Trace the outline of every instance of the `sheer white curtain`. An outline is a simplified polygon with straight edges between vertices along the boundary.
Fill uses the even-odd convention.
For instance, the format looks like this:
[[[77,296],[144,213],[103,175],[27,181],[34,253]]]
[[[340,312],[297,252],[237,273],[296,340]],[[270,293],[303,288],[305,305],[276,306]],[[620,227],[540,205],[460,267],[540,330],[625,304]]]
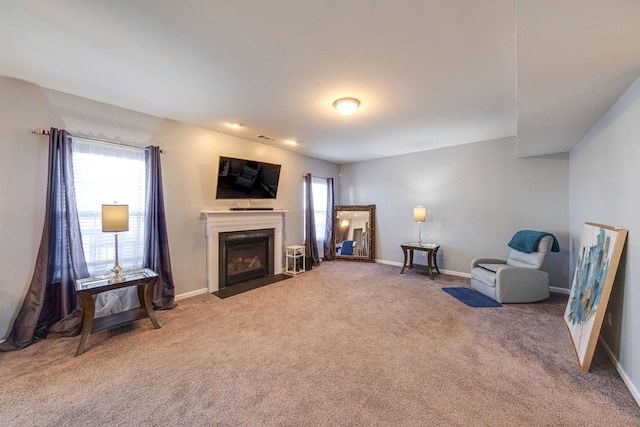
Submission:
[[[105,143],[73,137],[72,141],[74,178],[78,213],[86,262],[91,276],[109,274],[115,263],[115,238],[113,233],[103,233],[101,227],[101,210],[102,204],[116,203],[129,205],[129,231],[118,234],[119,246],[119,263],[125,271],[142,267],[144,246],[145,196],[145,149]],[[98,294],[96,301],[96,317],[102,316],[139,306],[135,287]]]
[[[324,246],[327,212],[328,197],[327,180],[328,179],[312,176],[312,186],[313,206],[316,234],[316,238],[318,249],[318,255],[320,260],[322,260],[324,256]],[[303,195],[303,200],[306,200],[306,194]],[[306,215],[302,216],[307,220],[306,219]]]

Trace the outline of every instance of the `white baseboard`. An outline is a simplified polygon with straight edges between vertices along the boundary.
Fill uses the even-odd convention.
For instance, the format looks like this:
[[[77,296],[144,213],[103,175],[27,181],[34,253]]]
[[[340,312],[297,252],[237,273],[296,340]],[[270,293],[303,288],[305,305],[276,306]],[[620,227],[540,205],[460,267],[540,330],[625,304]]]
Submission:
[[[375,263],[380,263],[382,264],[395,266],[402,267],[403,265],[403,263],[399,262],[390,261],[379,259],[375,259]]]
[[[450,270],[440,269],[441,273],[444,274],[456,276],[470,279],[471,277],[470,273],[467,273]]]
[[[640,394],[638,390],[632,382],[622,367],[619,363],[616,357],[603,339],[599,336],[599,342],[614,365],[617,371],[639,406],[640,406]]]
[[[179,300],[203,294],[208,293],[208,289],[207,288],[203,288],[203,289],[198,290],[185,293],[174,296],[174,300]]]
[[[550,291],[556,293],[568,295],[570,294],[570,289],[565,288],[551,287],[550,286]]]
[[[471,277],[469,273],[460,272],[456,271],[441,269],[439,269],[442,274],[444,274],[456,276],[460,277],[469,278]],[[375,262],[378,263],[400,267],[403,267],[404,264],[401,262],[397,262],[384,260],[380,259],[376,259]],[[422,265],[424,264],[419,264]]]

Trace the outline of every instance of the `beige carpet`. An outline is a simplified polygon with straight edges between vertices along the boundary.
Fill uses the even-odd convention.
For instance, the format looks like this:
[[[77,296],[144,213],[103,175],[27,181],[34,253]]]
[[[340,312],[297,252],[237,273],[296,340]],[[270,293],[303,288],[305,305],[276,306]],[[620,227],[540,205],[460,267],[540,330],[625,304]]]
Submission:
[[[162,328],[156,331],[147,319],[116,330],[99,332],[90,337],[85,355],[73,357],[80,337],[41,341],[22,351],[0,354],[0,426],[133,425],[338,426],[515,426],[640,425],[640,408],[599,346],[590,373],[580,372],[562,316],[567,297],[555,296],[543,303],[486,308],[469,308],[441,290],[442,286],[468,286],[468,279],[442,275],[433,281],[418,271],[400,275],[398,266],[331,261],[293,278],[222,300],[208,294],[180,301],[176,309],[156,313]]]

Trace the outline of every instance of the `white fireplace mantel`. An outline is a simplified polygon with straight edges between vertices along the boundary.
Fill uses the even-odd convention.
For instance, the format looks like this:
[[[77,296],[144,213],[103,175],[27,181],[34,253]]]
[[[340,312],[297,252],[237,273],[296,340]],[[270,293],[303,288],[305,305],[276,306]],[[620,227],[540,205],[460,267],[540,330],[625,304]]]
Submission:
[[[209,292],[219,291],[219,233],[263,229],[274,229],[274,274],[281,274],[283,269],[284,237],[284,216],[287,210],[280,210],[214,211],[205,210],[201,212],[206,216],[206,249],[207,287]]]

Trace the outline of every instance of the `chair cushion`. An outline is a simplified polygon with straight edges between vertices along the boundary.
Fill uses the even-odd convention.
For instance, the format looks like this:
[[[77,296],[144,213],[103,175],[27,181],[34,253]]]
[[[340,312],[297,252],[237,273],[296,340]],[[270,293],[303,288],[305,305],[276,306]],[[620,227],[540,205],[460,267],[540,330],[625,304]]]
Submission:
[[[482,263],[478,264],[478,266],[484,269],[494,273],[507,266],[507,264],[503,263],[490,264],[488,263]]]
[[[491,287],[496,287],[496,282],[497,272],[501,269],[507,267],[507,264],[498,264],[482,263],[472,270],[471,274],[472,278],[481,282]]]
[[[510,254],[507,260],[507,264],[511,266],[534,269],[540,269],[543,265],[552,243],[552,236],[548,235],[539,240],[538,251],[536,252],[527,253],[512,249]]]
[[[522,252],[512,249],[510,254],[507,260],[507,264],[511,266],[525,268],[534,269],[538,269],[544,259],[545,254],[537,252],[527,253]]]

